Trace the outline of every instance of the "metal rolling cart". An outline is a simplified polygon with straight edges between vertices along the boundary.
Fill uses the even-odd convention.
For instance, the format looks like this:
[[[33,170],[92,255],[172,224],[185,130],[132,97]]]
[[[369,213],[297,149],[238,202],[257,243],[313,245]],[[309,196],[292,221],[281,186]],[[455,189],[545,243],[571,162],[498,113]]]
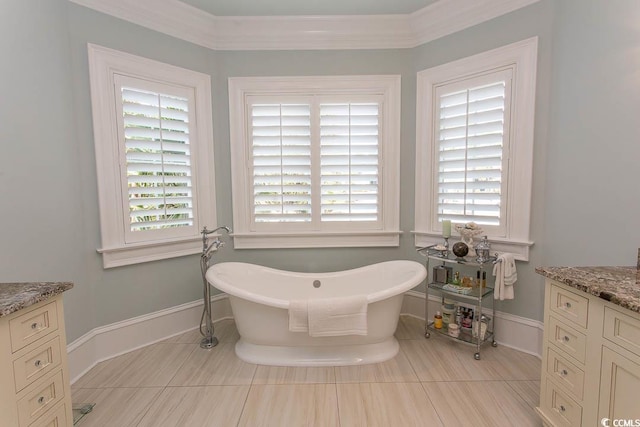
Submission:
[[[448,250],[444,251],[435,248],[436,244],[416,250],[422,255],[426,257],[427,283],[425,290],[425,338],[430,338],[432,332],[444,335],[451,339],[474,345],[476,346],[475,359],[479,361],[481,345],[491,342],[492,347],[498,346],[495,340],[495,303],[493,299],[493,287],[474,286],[463,290],[444,282],[437,282],[432,269],[436,266],[457,265],[464,267],[475,268],[481,272],[487,274],[487,267],[492,266],[499,261],[496,256],[491,256],[484,262],[477,262],[475,258],[469,257],[462,258],[456,257]],[[465,331],[457,337],[450,336],[445,328],[438,329],[434,327],[434,321],[429,314],[429,291],[434,291],[440,295],[443,305],[445,296],[450,297],[454,300],[474,306],[474,315],[472,321],[472,332]],[[487,317],[483,315],[484,303],[485,298],[491,300],[492,318],[487,321],[484,336],[482,336],[482,323]]]

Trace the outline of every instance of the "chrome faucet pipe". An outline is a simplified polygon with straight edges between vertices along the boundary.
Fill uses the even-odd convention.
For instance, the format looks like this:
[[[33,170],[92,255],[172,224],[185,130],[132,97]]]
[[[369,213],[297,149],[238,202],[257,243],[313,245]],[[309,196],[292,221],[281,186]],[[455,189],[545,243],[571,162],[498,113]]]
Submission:
[[[201,233],[204,235],[208,235],[214,233],[218,231],[223,230],[227,232],[227,234],[231,233],[231,229],[230,228],[226,226],[222,226],[218,227],[213,230],[207,230],[207,227],[205,226],[202,231]]]

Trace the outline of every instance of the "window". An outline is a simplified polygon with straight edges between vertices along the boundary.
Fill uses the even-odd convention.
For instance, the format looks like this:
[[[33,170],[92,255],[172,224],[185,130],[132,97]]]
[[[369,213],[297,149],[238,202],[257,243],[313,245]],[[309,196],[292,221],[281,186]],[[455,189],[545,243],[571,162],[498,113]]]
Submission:
[[[230,83],[232,166],[233,177],[234,243],[236,248],[358,246],[397,246],[399,233],[398,197],[399,137],[399,77],[393,76],[365,77],[231,78]]]
[[[211,115],[210,78],[206,75],[93,45],[89,45],[90,71],[100,208],[103,261],[105,268],[196,253],[201,250],[199,230],[204,226],[215,226]]]
[[[531,193],[537,40],[534,38],[430,69],[418,73],[417,116],[416,205],[416,246],[423,246],[439,242],[443,220],[450,220],[454,223],[475,222],[485,231],[497,250],[514,253],[518,259],[528,260]]]

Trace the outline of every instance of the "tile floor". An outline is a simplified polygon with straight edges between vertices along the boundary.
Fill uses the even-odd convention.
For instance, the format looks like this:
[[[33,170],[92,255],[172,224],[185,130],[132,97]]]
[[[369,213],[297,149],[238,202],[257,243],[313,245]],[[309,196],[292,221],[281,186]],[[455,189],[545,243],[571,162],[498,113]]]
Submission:
[[[396,334],[401,350],[394,359],[380,364],[346,367],[294,368],[261,366],[246,363],[235,357],[234,344],[239,337],[232,320],[215,324],[220,345],[209,351],[199,349],[200,334],[195,330],[98,364],[72,386],[73,403],[97,403],[92,413],[79,422],[78,427],[107,426],[181,426],[474,426],[541,426],[533,408],[538,405],[540,359],[505,347],[483,346],[481,361],[473,360],[474,347],[435,336],[425,340],[422,333],[423,321],[402,315]]]

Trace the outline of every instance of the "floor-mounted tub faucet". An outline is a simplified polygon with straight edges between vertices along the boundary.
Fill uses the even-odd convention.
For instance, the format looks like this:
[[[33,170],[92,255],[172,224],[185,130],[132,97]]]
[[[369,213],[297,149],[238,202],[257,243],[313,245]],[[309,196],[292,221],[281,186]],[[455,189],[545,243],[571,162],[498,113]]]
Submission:
[[[204,308],[200,324],[200,331],[204,338],[200,341],[200,347],[206,349],[210,349],[218,344],[218,340],[214,335],[214,330],[211,313],[210,290],[210,286],[206,279],[206,272],[208,268],[210,260],[214,252],[215,252],[226,244],[218,236],[210,243],[208,236],[219,231],[224,230],[227,234],[231,234],[231,229],[226,226],[217,227],[213,230],[208,230],[205,226],[201,232],[202,236],[203,250],[201,256],[200,264],[204,290],[203,294],[204,304]],[[203,320],[206,320],[205,329],[203,331]]]

